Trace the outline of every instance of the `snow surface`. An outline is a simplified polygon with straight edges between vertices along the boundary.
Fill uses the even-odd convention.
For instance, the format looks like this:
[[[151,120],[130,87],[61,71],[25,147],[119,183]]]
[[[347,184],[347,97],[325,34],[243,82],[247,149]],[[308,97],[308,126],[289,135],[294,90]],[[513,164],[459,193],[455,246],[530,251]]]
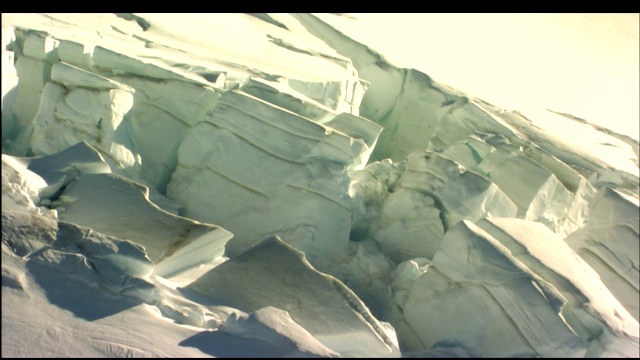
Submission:
[[[376,51],[378,41],[367,42],[361,31],[371,25],[343,14],[2,14],[2,357],[639,357],[640,221],[638,141],[567,113],[534,110],[508,111],[445,84]]]

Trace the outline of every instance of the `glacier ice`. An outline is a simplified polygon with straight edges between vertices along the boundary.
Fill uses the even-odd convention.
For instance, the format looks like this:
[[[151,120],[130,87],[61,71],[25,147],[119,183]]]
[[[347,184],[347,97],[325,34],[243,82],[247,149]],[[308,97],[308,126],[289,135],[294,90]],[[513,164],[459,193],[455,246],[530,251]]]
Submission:
[[[63,336],[88,340],[72,347],[89,356],[203,356],[452,357],[634,357],[638,354],[639,234],[638,143],[634,140],[561,112],[510,112],[446,86],[418,70],[399,68],[331,22],[331,14],[3,14],[2,53],[2,197],[3,323],[15,331],[2,337],[3,356],[37,354],[27,327],[4,312],[22,301],[32,307],[41,296],[50,312],[74,326],[46,330],[46,352],[69,356],[48,340]],[[112,327],[106,345],[95,340],[95,330],[131,316],[137,321],[126,325],[154,338],[141,324],[151,324],[167,347],[127,342],[120,328]]]
[[[640,261],[638,238],[640,238],[638,228],[640,221],[638,217],[638,200],[626,196],[609,187],[603,187],[597,194],[591,203],[590,217],[586,225],[569,236],[565,239],[566,243],[580,255],[599,275],[611,291],[637,321],[639,314],[639,265]]]
[[[225,244],[233,235],[224,229],[208,224],[204,224],[180,217],[164,211],[148,200],[148,191],[146,187],[115,174],[87,174],[79,177],[67,187],[62,195],[52,203],[53,208],[58,208],[59,220],[70,222],[89,227],[103,233],[130,240],[144,246],[150,259],[158,264],[156,271],[159,275],[167,276],[188,267],[211,261],[223,254]],[[179,256],[183,261],[176,261]]]
[[[315,338],[329,348],[339,352],[342,356],[353,357],[385,357],[396,356],[400,353],[394,338],[396,334],[389,334],[382,325],[373,317],[364,304],[351,290],[334,277],[318,272],[306,260],[304,254],[284,242],[277,237],[271,237],[204,274],[184,289],[206,297],[199,302],[232,306],[246,312],[255,312],[266,306],[278,307],[288,312],[293,320],[302,326]],[[238,273],[246,274],[240,280],[237,276]]]
[[[425,350],[438,343],[460,346],[472,356],[540,356],[544,357],[589,356],[600,355],[596,345],[589,346],[589,341],[607,331],[632,339],[638,334],[638,324],[599,280],[598,275],[579,258],[565,243],[542,224],[525,220],[495,218],[482,220],[476,225],[464,219],[448,232],[430,267],[415,280],[409,296],[403,306],[405,317],[398,330],[406,333],[407,347],[417,350]],[[471,325],[465,320],[473,316],[485,319]],[[466,312],[463,316],[455,316],[454,312]]]
[[[215,108],[187,134],[178,150],[178,165],[167,188],[167,195],[182,202],[185,206],[184,214],[194,219],[218,224],[234,233],[235,239],[227,247],[230,254],[236,254],[273,234],[278,234],[308,254],[312,263],[345,251],[351,222],[348,195],[349,169],[357,169],[366,159],[370,144],[375,143],[377,125],[356,117],[350,117],[353,136],[330,127],[311,120],[240,91],[231,90],[221,96]],[[332,217],[316,216],[324,213],[332,213]],[[359,133],[358,124],[363,124]]]
[[[314,338],[311,334],[293,320],[288,312],[271,306],[266,306],[255,311],[248,315],[231,316],[220,328],[223,331],[241,337],[257,339],[276,344],[288,343],[286,350],[281,353],[269,354],[262,351],[256,353],[260,356],[289,357],[295,357],[318,356],[330,358],[335,357],[339,357],[339,353],[333,351]]]

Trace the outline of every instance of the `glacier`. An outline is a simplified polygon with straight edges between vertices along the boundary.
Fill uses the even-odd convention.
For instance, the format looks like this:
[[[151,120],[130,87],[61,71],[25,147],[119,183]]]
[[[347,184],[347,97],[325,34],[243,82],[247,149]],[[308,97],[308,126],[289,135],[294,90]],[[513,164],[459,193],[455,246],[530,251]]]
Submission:
[[[559,111],[507,110],[445,84],[416,69],[394,64],[344,25],[357,20],[343,14],[2,14],[2,357],[634,357],[640,354],[640,239],[639,140]]]

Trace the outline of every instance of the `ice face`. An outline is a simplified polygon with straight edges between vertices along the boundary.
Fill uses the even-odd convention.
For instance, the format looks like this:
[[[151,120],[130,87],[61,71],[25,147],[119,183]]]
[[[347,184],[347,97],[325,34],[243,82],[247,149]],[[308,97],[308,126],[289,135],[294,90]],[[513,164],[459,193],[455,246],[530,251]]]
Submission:
[[[340,121],[332,120],[322,124],[283,109],[240,91],[229,91],[219,99],[216,108],[205,116],[205,121],[196,125],[189,133],[178,150],[178,166],[168,187],[168,195],[183,202],[185,206],[185,215],[203,221],[219,224],[237,235],[228,247],[230,254],[236,254],[272,234],[279,233],[288,242],[296,242],[296,246],[310,254],[310,261],[314,263],[333,254],[345,251],[350,227],[350,211],[348,194],[349,170],[358,166],[369,156],[369,144],[375,144],[379,126],[354,116]],[[342,126],[347,132],[341,132],[331,127],[333,122],[349,124]],[[364,136],[355,135],[362,128]],[[328,218],[322,214],[334,214]]]
[[[637,321],[639,316],[638,303],[638,265],[639,261],[638,252],[634,250],[638,247],[638,207],[637,200],[624,195],[608,187],[604,187],[598,193],[591,203],[590,216],[585,226],[569,236],[565,239],[566,243],[584,259],[599,275],[611,291]]]
[[[624,337],[634,338],[638,331],[637,321],[623,308],[599,279],[598,275],[561,240],[542,224],[525,220],[495,218],[482,220],[476,225],[465,220],[448,232],[430,267],[414,281],[409,297],[404,305],[404,321],[399,326],[398,331],[419,334],[420,340],[412,340],[405,346],[418,350],[424,350],[439,342],[450,341],[466,349],[471,355],[491,353],[497,356],[583,356],[600,350],[589,345],[589,338],[602,332],[625,333]],[[485,318],[472,326],[462,320],[469,317]],[[467,316],[454,316],[452,311],[468,311]],[[477,337],[478,331],[485,331],[487,336]],[[519,296],[525,296],[528,300],[515,300]],[[615,346],[607,351],[617,351]],[[453,318],[458,321],[446,321]]]
[[[276,306],[288,312],[291,318],[325,346],[347,357],[364,357],[368,356],[383,357],[398,356],[397,346],[381,325],[370,313],[366,307],[354,293],[337,279],[317,271],[306,260],[303,254],[285,243],[277,237],[271,237],[203,275],[184,289],[206,297],[202,302],[236,307],[245,312],[253,312],[267,306]],[[246,274],[240,280],[237,276],[238,273]]]
[[[56,314],[20,321],[3,315],[3,326],[17,330],[3,337],[3,356],[70,354],[63,349],[82,349],[86,355],[228,356],[266,354],[273,356],[488,356],[638,356],[638,142],[563,113],[507,111],[445,85],[418,70],[398,67],[327,20],[328,14],[3,14],[2,57],[3,237],[3,311],[20,303]],[[54,329],[39,337],[27,336],[33,324]],[[33,339],[61,345],[39,350]],[[68,294],[76,294],[101,308],[95,310]],[[96,314],[111,314],[95,323]],[[67,338],[80,339],[70,347]]]

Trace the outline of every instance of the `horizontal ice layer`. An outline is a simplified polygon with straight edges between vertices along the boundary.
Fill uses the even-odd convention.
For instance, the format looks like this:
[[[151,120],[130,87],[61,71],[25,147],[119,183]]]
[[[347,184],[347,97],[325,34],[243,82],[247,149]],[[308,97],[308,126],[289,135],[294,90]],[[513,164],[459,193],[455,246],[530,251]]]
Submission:
[[[280,81],[269,81],[259,78],[250,77],[240,88],[243,92],[265,101],[315,121],[321,122],[326,117],[330,117],[334,116],[334,110],[298,92],[291,89],[289,85]]]
[[[363,161],[369,149],[363,141],[239,91],[228,91],[220,98],[216,107],[186,135],[178,151],[178,166],[168,187],[168,195],[184,203],[186,216],[203,221],[219,224],[236,235],[228,245],[229,254],[236,254],[268,236],[279,234],[287,241],[306,253],[312,263],[319,259],[343,252],[346,248],[350,226],[350,206],[347,192],[348,170]],[[360,123],[358,119],[353,117],[354,133]]]
[[[318,271],[307,262],[304,254],[285,243],[277,237],[272,237],[211,270],[183,289],[201,295],[198,299],[203,304],[233,306],[245,312],[254,312],[267,306],[276,307],[288,312],[293,320],[325,346],[345,357],[396,357],[400,355],[399,350],[395,342],[395,334],[387,333],[383,325],[371,315],[365,304],[347,287],[337,279]]]
[[[58,209],[60,220],[88,227],[105,234],[132,241],[144,246],[148,256],[157,266],[154,272],[158,275],[167,277],[201,264],[212,261],[223,255],[225,243],[234,235],[224,229],[210,224],[205,224],[171,214],[159,208],[148,199],[148,187],[114,174],[86,174],[78,177],[75,181],[68,185],[60,197],[51,205]]]
[[[252,96],[235,91],[231,91],[224,94],[216,108],[206,117],[205,121],[233,132],[243,132],[244,137],[256,143],[256,145],[269,150],[282,159],[292,161],[303,161],[310,158],[325,156],[329,160],[344,165],[350,165],[353,161],[363,150],[364,142],[356,140],[344,134],[300,116],[267,103]],[[233,117],[243,117],[242,122]],[[258,129],[265,131],[262,134]]]
[[[325,125],[342,132],[356,139],[362,139],[369,148],[373,149],[382,130],[381,126],[356,114],[348,112],[338,112],[319,103],[314,100],[309,98],[298,92],[294,91],[288,86],[279,82],[272,82],[257,78],[250,78],[242,85],[241,90],[246,93],[252,95],[265,101]]]
[[[62,84],[63,85],[68,88],[77,87],[85,87],[97,89],[121,89],[131,93],[136,92],[133,88],[101,76],[92,73],[67,63],[61,62],[57,62],[52,65],[51,74],[51,79]]]
[[[8,142],[11,153],[23,156],[34,154],[41,155],[59,151],[79,141],[86,141],[99,148],[116,172],[146,183],[163,193],[177,164],[177,148],[188,130],[202,119],[206,111],[213,108],[221,91],[236,88],[251,76],[282,80],[289,94],[306,98],[329,110],[353,114],[353,120],[343,121],[344,116],[335,117],[335,128],[342,131],[350,128],[349,122],[367,121],[357,117],[359,104],[366,86],[358,77],[349,59],[342,57],[312,36],[293,19],[287,16],[277,16],[287,28],[277,27],[245,14],[206,15],[200,25],[208,31],[224,31],[225,35],[212,42],[193,44],[179,40],[185,35],[183,29],[171,28],[162,14],[134,15],[148,25],[145,29],[109,14],[100,15],[99,24],[90,24],[80,17],[69,14],[59,14],[60,23],[75,24],[73,33],[55,23],[38,30],[23,28],[12,29],[16,41],[6,38],[18,63],[17,72],[19,82],[5,120],[6,128],[18,134]],[[266,30],[269,35],[232,31],[224,26],[232,19]],[[243,47],[229,48],[232,43],[253,38],[255,46],[270,56],[255,57],[255,48],[251,50],[252,56],[238,56],[248,50]],[[371,151],[377,135],[368,130],[362,135]],[[38,15],[24,17],[24,23],[39,29]],[[285,66],[274,65],[273,58],[296,59],[296,66],[287,60]],[[104,105],[112,107],[113,112],[121,108],[120,114],[101,114]],[[134,94],[131,100],[114,95],[116,90]],[[101,99],[89,109],[100,92],[110,95],[111,99]],[[94,100],[78,93],[99,90]],[[84,101],[84,107],[70,98],[69,92],[75,92],[74,99]],[[56,139],[52,139],[54,132],[66,134]],[[165,25],[151,27],[156,19]],[[373,132],[381,130],[375,126]]]
[[[569,236],[565,239],[566,243],[582,257],[599,275],[603,282],[635,319],[639,320],[640,246],[640,237],[638,227],[640,222],[638,200],[634,199],[608,187],[603,187],[592,201],[589,217],[585,226]]]
[[[494,218],[480,221],[479,226],[467,221],[460,222],[447,233],[431,265],[414,282],[408,298],[403,306],[405,320],[397,326],[400,338],[406,341],[404,349],[419,350],[441,345],[462,347],[472,356],[570,356],[597,356],[607,351],[624,357],[638,351],[637,346],[609,344],[603,347],[598,338],[613,334],[631,340],[638,335],[638,324],[605,287],[595,272],[580,259],[562,240],[541,224],[523,220]]]
[[[359,115],[359,104],[366,88],[358,82],[351,85],[353,89],[346,90],[349,95],[352,99],[347,102],[348,106],[330,106],[334,100],[326,99],[324,94],[329,90],[335,88],[339,88],[340,84],[307,83],[299,80],[279,78],[273,81],[256,77],[250,77],[239,87],[242,91],[308,118],[322,123],[325,118],[334,116],[338,113],[345,113],[357,116]],[[345,84],[343,88],[348,89],[351,84]],[[356,91],[359,91],[359,97]]]
[[[101,46],[96,46],[93,50],[92,58],[94,69],[115,75],[125,74],[129,74],[145,78],[152,78],[162,80],[190,80],[190,82],[206,84],[206,80],[188,73],[185,74],[177,69],[173,69],[153,59],[142,59]]]

